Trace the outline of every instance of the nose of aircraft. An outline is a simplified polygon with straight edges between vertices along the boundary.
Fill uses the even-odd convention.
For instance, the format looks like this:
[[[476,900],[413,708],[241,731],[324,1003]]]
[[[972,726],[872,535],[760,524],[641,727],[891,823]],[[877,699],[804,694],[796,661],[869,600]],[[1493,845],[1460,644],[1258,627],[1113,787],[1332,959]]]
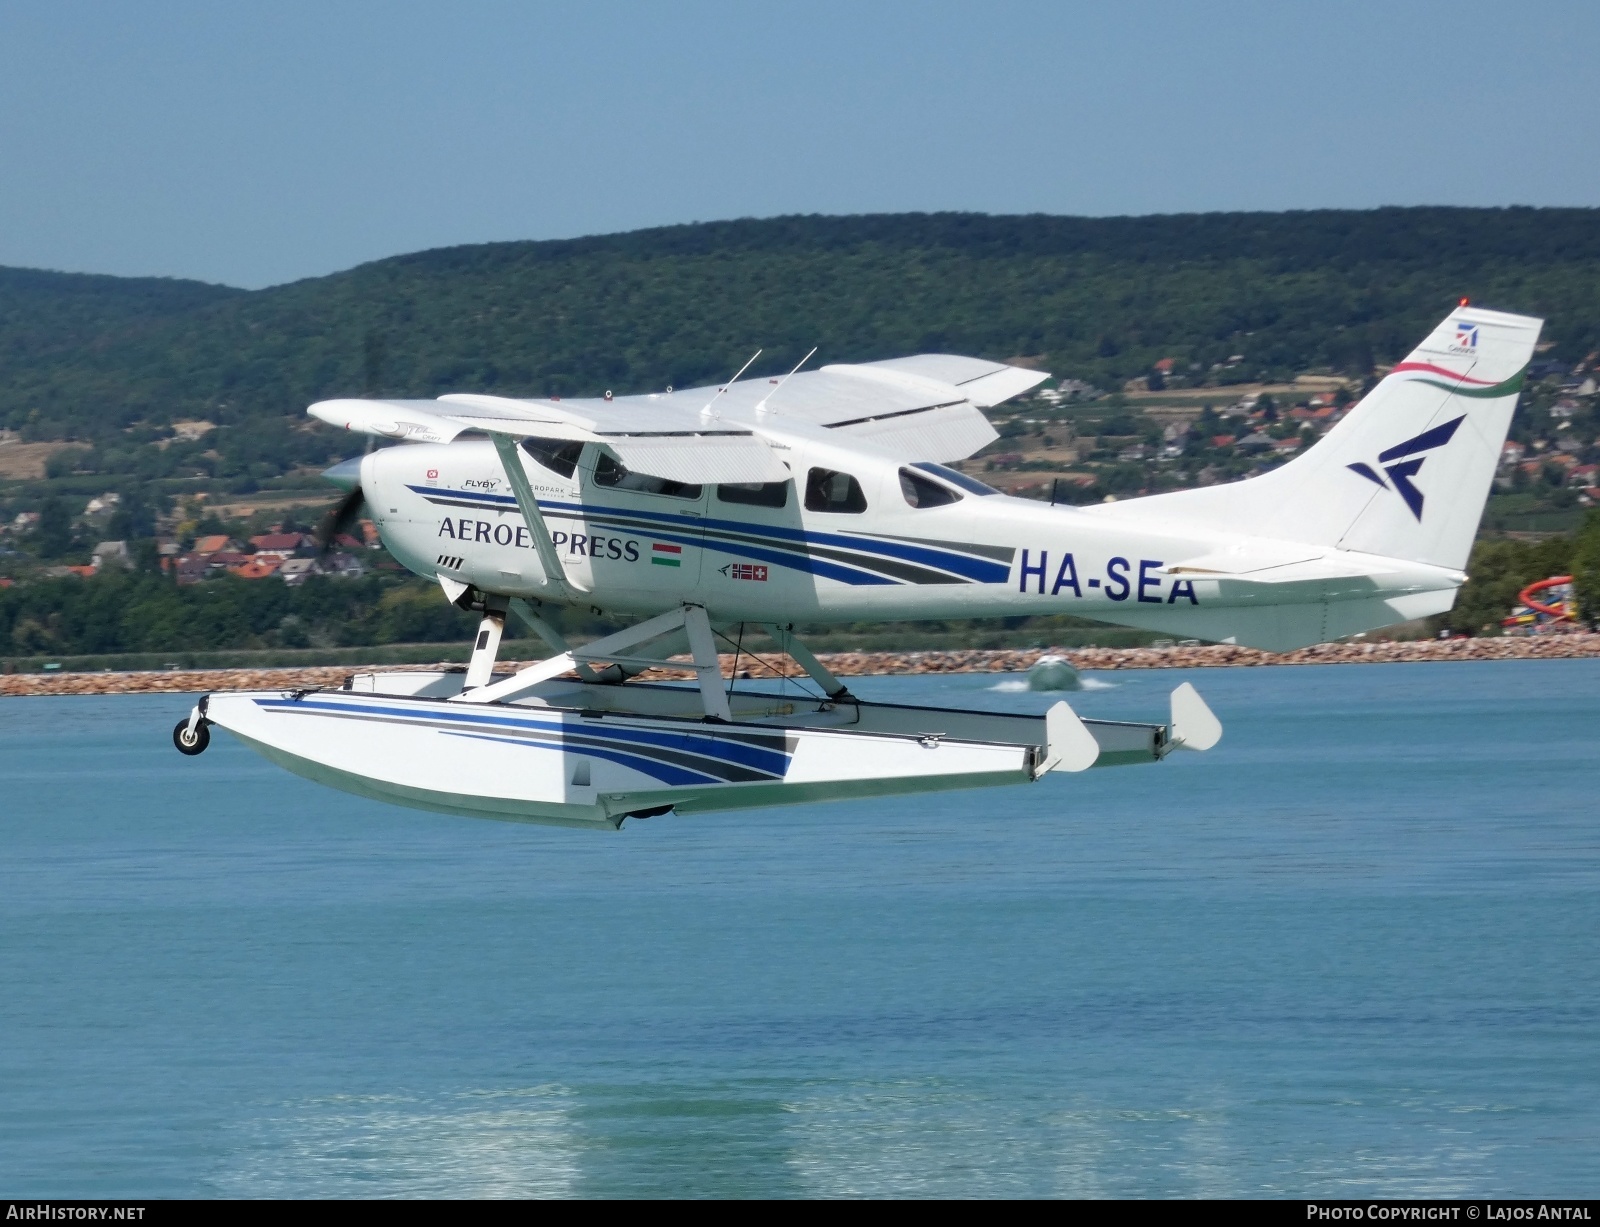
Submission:
[[[363,457],[353,457],[334,465],[323,472],[322,476],[333,484],[348,492],[356,490],[360,486],[361,476],[361,468]]]

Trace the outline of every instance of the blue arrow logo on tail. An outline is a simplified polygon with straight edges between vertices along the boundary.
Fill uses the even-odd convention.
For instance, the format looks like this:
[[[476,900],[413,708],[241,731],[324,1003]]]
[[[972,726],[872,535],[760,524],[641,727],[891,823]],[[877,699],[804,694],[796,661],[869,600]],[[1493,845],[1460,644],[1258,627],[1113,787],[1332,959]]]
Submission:
[[[1425,496],[1411,481],[1421,468],[1427,457],[1422,454],[1443,446],[1449,442],[1465,418],[1464,414],[1451,421],[1425,431],[1382,452],[1377,459],[1388,481],[1373,467],[1361,462],[1351,463],[1348,468],[1384,488],[1393,487],[1420,523]]]

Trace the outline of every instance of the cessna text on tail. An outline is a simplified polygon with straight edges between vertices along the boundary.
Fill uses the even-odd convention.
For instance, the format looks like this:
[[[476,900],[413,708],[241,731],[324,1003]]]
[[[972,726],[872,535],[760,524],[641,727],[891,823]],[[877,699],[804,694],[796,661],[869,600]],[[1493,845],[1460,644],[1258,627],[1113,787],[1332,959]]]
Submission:
[[[357,678],[354,692],[427,691],[393,698],[404,715],[377,716],[361,698],[271,700],[221,695],[179,728],[192,739],[220,722],[296,771],[357,791],[455,812],[615,825],[630,812],[716,808],[1035,778],[1045,768],[1162,757],[1169,748],[1216,740],[1199,696],[1181,696],[1169,723],[1144,727],[1138,753],[1065,710],[1007,731],[973,713],[945,713],[949,742],[988,747],[1007,762],[944,772],[928,758],[888,764],[909,731],[880,705],[858,703],[791,635],[793,623],[1055,613],[1280,651],[1445,611],[1454,601],[1541,321],[1462,305],[1313,447],[1273,472],[1236,483],[1074,509],[1006,496],[947,466],[997,437],[981,411],[1034,387],[1045,375],[976,359],[935,354],[655,395],[564,401],[454,395],[428,401],[333,400],[310,407],[324,422],[408,444],[375,451],[328,473],[351,491],[347,513],[365,504],[391,554],[483,618],[467,672],[428,681]],[[581,741],[567,726],[583,710],[627,713],[652,735],[688,720],[754,772],[754,735],[799,739],[786,755],[762,758],[760,781],[704,770],[691,782],[639,766],[638,752]],[[717,638],[745,625],[764,628],[820,688],[816,707],[776,712],[766,699],[731,697],[715,669]],[[530,762],[545,761],[549,786],[481,786],[470,803],[426,768],[399,786],[320,740],[415,735],[453,759],[449,768],[507,780]],[[541,610],[569,603],[645,621],[581,651],[564,644]],[[507,616],[520,617],[552,644],[554,656],[517,674],[496,675],[495,655]],[[855,756],[833,743],[828,779],[805,782],[797,764],[810,731],[847,728],[881,740]],[[701,677],[697,695],[627,681],[651,663],[687,649]],[[542,733],[494,733],[511,709],[555,722]],[[496,744],[470,765],[454,761],[463,739]]]

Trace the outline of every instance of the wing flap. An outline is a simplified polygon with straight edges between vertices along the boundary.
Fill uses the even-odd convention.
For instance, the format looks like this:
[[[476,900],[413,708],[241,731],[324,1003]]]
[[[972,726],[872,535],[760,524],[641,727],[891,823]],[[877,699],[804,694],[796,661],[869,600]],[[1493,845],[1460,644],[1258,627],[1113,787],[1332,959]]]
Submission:
[[[905,460],[944,462],[966,458],[999,437],[985,416],[969,403],[902,412],[837,425],[829,428],[867,441]]]
[[[990,408],[1031,389],[1048,378],[1048,373],[986,360],[947,354],[924,354],[847,367],[836,367],[831,369],[867,372],[893,372],[954,387],[969,401],[980,408]]]

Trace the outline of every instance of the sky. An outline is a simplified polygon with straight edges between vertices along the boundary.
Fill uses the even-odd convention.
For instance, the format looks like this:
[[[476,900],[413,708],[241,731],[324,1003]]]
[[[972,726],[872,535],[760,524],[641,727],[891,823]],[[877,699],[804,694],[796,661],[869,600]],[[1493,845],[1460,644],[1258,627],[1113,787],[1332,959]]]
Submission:
[[[1108,2],[726,3],[294,2],[246,4],[5,0],[0,6],[0,264],[113,274],[187,277],[254,288],[332,272],[387,255],[470,242],[557,238],[730,217],[939,210],[1096,215],[1423,204],[1600,205],[1600,3],[1572,2],[1209,0],[1205,3]]]

